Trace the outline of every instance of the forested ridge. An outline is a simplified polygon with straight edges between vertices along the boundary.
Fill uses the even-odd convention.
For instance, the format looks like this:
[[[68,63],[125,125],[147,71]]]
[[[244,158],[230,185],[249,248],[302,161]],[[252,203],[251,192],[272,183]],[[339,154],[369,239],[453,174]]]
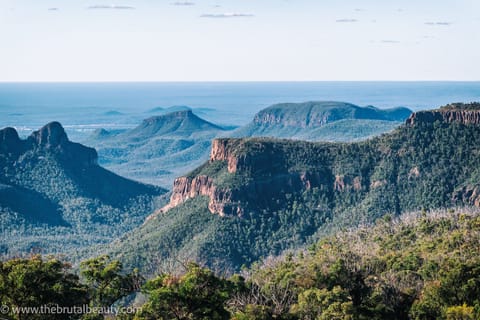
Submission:
[[[155,271],[150,262],[173,259],[178,256],[188,256],[215,269],[235,271],[243,264],[248,265],[265,256],[279,254],[285,250],[303,246],[344,228],[372,222],[387,214],[399,215],[403,212],[468,205],[478,205],[480,200],[480,124],[455,121],[419,121],[401,127],[389,134],[358,143],[319,143],[261,138],[239,139],[220,139],[214,146],[215,157],[183,178],[178,178],[173,193],[174,205],[167,210],[156,214],[141,227],[113,244],[109,252],[124,261],[127,266],[135,266],[148,273]]]
[[[102,243],[106,243],[141,224],[146,216],[154,210],[166,190],[161,188],[140,183],[121,177],[105,169],[97,164],[97,154],[95,150],[69,140],[61,124],[57,122],[51,122],[32,134],[26,139],[20,139],[16,130],[12,128],[0,129],[0,224],[1,228],[0,256],[16,256],[33,252],[64,254],[68,252],[70,259],[75,260],[81,256],[85,257],[89,256],[87,248]]]

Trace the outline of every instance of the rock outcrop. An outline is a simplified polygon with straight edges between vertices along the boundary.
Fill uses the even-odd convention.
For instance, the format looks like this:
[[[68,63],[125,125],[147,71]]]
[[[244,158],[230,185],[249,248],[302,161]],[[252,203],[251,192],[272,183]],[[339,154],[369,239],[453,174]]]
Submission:
[[[412,114],[406,121],[406,125],[414,125],[418,123],[432,123],[436,121],[447,123],[455,123],[467,125],[480,125],[480,103],[472,103],[470,104],[454,104],[448,105],[437,110],[420,111]]]
[[[14,128],[7,128],[0,130],[0,153],[6,161],[16,161],[21,154],[28,152],[41,156],[47,153],[56,157],[65,163],[73,166],[78,165],[87,166],[92,165],[96,165],[98,157],[95,149],[84,146],[80,144],[69,141],[65,131],[61,124],[57,122],[51,122],[40,129],[34,132],[25,140],[20,139],[17,132]]]
[[[205,196],[209,198],[208,208],[211,213],[219,214],[220,216],[233,215],[241,216],[243,214],[243,210],[239,204],[232,201],[232,190],[220,190],[214,185],[213,180],[209,177],[201,175],[193,178],[187,177],[180,177],[175,180],[170,201],[167,205],[151,216],[147,220],[149,220],[158,214],[166,211],[181,204],[189,199],[200,196]]]
[[[0,153],[4,153],[6,154],[11,153],[16,154],[20,153],[23,148],[23,144],[17,132],[14,128],[8,127],[1,130],[0,131]]]
[[[251,209],[276,211],[275,204],[278,199],[284,199],[294,194],[298,195],[315,188],[332,198],[350,197],[348,201],[357,197],[361,197],[370,192],[379,193],[375,196],[381,198],[383,190],[390,190],[392,195],[399,184],[415,185],[428,178],[428,169],[405,160],[405,153],[413,153],[408,157],[417,157],[420,151],[414,151],[417,147],[413,141],[406,142],[401,138],[396,138],[410,130],[419,129],[410,127],[419,122],[433,123],[438,120],[447,123],[455,123],[480,125],[480,109],[474,109],[470,105],[459,108],[445,107],[438,110],[417,112],[410,117],[407,124],[384,140],[380,138],[372,144],[377,145],[378,152],[371,152],[369,144],[347,145],[283,140],[263,138],[223,138],[213,140],[209,161],[205,166],[211,168],[203,172],[201,168],[188,176],[175,179],[170,202],[163,210],[167,210],[197,196],[204,196],[209,198],[208,210],[221,216],[236,215],[240,216]],[[453,202],[460,202],[480,206],[480,190],[476,187],[459,191],[452,199]],[[406,167],[401,170],[402,177],[395,167],[401,162]],[[396,149],[400,144],[413,143],[407,147]],[[366,166],[365,157],[370,157],[370,164]],[[432,133],[434,129],[432,125],[426,132]],[[393,143],[388,139],[399,139],[398,143]],[[385,155],[384,149],[388,149],[388,160]],[[384,164],[389,161],[393,161],[388,167]],[[464,130],[474,130],[470,127]]]
[[[468,185],[470,186],[465,186],[455,192],[452,198],[453,202],[466,203],[473,206],[480,207],[480,185],[475,185],[477,186]]]
[[[31,141],[38,146],[52,149],[59,146],[62,146],[68,143],[68,138],[66,133],[62,125],[58,122],[50,122],[39,130],[32,133],[29,139]]]
[[[268,207],[272,206],[271,199],[280,194],[294,193],[300,190],[307,190],[327,184],[333,186],[333,179],[330,172],[326,172],[322,169],[310,171],[306,170],[290,171],[281,150],[274,147],[275,143],[256,139],[228,139],[224,138],[213,140],[209,164],[216,162],[225,162],[225,175],[242,177],[244,173],[254,174],[256,179],[246,184],[240,183],[236,189],[219,187],[215,178],[203,175],[180,177],[175,180],[169,204],[159,211],[164,212],[196,196],[205,196],[209,198],[208,208],[210,212],[224,216],[231,215],[242,216],[246,209],[245,204],[253,204]],[[352,188],[358,191],[361,187],[359,179],[355,177],[352,181]]]

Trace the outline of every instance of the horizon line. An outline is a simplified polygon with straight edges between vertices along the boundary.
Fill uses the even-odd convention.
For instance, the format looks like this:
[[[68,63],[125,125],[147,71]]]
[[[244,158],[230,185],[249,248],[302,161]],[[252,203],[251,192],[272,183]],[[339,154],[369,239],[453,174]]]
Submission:
[[[352,83],[361,83],[359,82],[368,83],[389,82],[393,83],[422,82],[466,82],[472,83],[476,82],[480,82],[480,80],[434,80],[425,79],[421,80],[171,80],[173,81],[165,80],[77,80],[62,80],[42,81],[34,80],[8,81],[0,80],[0,84],[66,84],[95,83],[149,83],[224,83],[316,83],[325,82],[336,83],[334,82],[343,83],[349,82]]]

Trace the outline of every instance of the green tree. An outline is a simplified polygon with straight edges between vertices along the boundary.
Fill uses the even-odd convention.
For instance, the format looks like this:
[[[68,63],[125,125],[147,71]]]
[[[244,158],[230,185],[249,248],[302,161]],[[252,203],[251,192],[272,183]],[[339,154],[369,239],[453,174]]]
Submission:
[[[225,303],[229,297],[232,289],[232,284],[227,280],[216,277],[211,270],[202,268],[195,264],[188,264],[186,273],[179,277],[172,275],[163,274],[146,283],[143,290],[149,297],[149,299],[140,312],[136,315],[135,319],[143,319],[147,320],[160,319],[229,319],[229,313],[225,308]]]
[[[323,320],[324,319],[349,320],[353,319],[353,303],[347,291],[336,285],[332,290],[312,288],[300,293],[298,299],[298,303],[292,306],[291,311],[292,313],[302,319],[308,320],[319,319]]]
[[[136,291],[140,288],[143,279],[135,269],[132,273],[126,274],[122,274],[122,264],[117,260],[111,260],[109,256],[105,255],[87,260],[81,263],[81,274],[88,286],[91,300],[89,304],[93,307],[109,307],[120,299]],[[86,317],[90,319],[103,318],[93,314]]]
[[[473,320],[476,318],[474,312],[474,308],[470,307],[465,304],[464,304],[460,306],[454,306],[447,308],[446,313],[446,319],[449,320]]]
[[[87,287],[81,284],[77,276],[68,272],[70,266],[55,259],[51,258],[44,260],[39,256],[34,256],[27,259],[14,259],[4,262],[0,262],[0,299],[1,305],[7,306],[10,312],[1,316],[8,316],[14,319],[77,319],[82,316],[79,314],[57,314],[46,311],[42,313],[33,311],[29,313],[15,313],[14,308],[25,308],[46,307],[50,308],[61,307],[69,308],[78,307],[88,303],[88,294]]]

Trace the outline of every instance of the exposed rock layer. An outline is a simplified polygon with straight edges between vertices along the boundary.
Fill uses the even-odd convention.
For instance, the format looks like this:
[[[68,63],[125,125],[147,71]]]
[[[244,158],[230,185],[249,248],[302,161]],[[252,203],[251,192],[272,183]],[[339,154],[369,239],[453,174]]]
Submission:
[[[226,175],[241,177],[244,173],[253,178],[247,182],[235,184],[235,188],[225,186],[217,180],[216,176],[198,175],[182,177],[175,180],[170,203],[164,210],[174,207],[193,197],[204,196],[209,198],[209,211],[221,215],[242,215],[248,209],[248,205],[254,203],[257,208],[271,208],[272,200],[280,194],[292,194],[315,188],[329,190],[330,194],[349,192],[357,193],[382,188],[396,188],[388,185],[396,184],[395,179],[374,178],[366,173],[347,171],[341,154],[336,158],[330,157],[330,151],[342,146],[298,141],[294,143],[289,142],[281,143],[277,140],[261,139],[215,139],[212,144],[209,163],[220,161],[226,163]],[[407,127],[421,122],[432,123],[436,121],[466,125],[480,125],[480,109],[462,106],[455,108],[446,107],[438,110],[414,113],[407,121]],[[452,202],[462,202],[480,206],[480,194],[477,188],[469,188],[452,195]],[[294,153],[299,150],[306,155],[311,153],[312,157],[305,160],[306,169],[297,166],[286,154]],[[422,178],[422,169],[415,166],[407,168],[405,179],[412,181]],[[376,161],[382,162],[382,155],[378,153]]]
[[[419,123],[432,123],[438,121],[445,123],[457,123],[467,125],[480,125],[480,109],[458,108],[451,108],[447,106],[438,110],[426,111],[422,111],[414,113],[406,120],[407,125],[413,125]]]

